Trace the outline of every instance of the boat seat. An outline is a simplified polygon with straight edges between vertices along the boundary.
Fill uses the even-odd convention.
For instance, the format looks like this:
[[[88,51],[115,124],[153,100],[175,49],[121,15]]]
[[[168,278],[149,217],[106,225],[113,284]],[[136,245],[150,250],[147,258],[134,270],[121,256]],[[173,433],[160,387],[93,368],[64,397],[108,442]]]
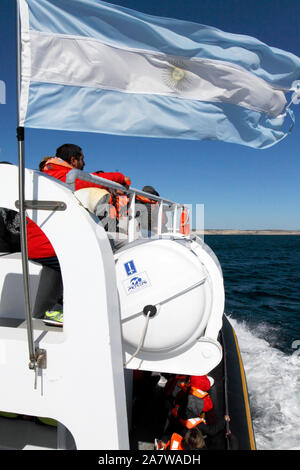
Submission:
[[[23,281],[21,253],[0,253],[0,326],[24,327],[25,315]],[[29,270],[30,286],[31,304],[33,307],[33,318],[39,319],[43,317],[45,311],[53,301],[55,303],[57,298],[62,294],[62,284],[60,274],[56,271],[29,260]],[[37,329],[41,329],[43,322],[40,322]]]
[[[49,306],[56,304],[63,293],[63,288],[61,276],[59,272],[44,265],[41,270],[39,283],[37,291],[34,305],[33,310],[33,318],[43,318],[46,310],[49,309]]]

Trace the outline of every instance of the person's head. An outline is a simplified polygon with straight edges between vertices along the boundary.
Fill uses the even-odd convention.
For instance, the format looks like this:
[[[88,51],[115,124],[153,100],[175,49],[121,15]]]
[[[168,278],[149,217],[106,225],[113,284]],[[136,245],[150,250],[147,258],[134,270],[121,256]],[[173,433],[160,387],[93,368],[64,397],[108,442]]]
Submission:
[[[7,161],[1,161],[0,164],[7,164],[12,165],[12,163]]]
[[[65,144],[56,149],[56,157],[58,157],[65,161],[74,167],[74,168],[82,170],[85,166],[83,152],[82,154],[82,150],[79,146],[72,144]]]
[[[185,434],[181,444],[184,450],[202,449],[206,448],[205,440],[204,439],[201,431],[196,427],[188,430]]]
[[[159,197],[159,193],[151,186],[147,185],[149,186],[144,186],[142,190],[143,191],[154,195]]]
[[[41,171],[42,172],[45,165],[47,161],[51,158],[53,157],[47,156],[45,157],[40,161],[39,166],[39,171]]]
[[[211,388],[214,383],[214,381],[212,377],[203,375],[204,376],[191,376],[191,381],[190,379],[191,386],[199,389],[203,391],[207,391]]]

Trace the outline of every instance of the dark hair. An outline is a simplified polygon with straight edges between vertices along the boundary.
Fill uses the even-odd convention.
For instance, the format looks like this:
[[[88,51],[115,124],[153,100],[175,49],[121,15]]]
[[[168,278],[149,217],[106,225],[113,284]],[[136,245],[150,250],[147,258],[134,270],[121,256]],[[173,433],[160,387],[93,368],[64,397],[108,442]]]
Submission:
[[[39,171],[43,172],[44,167],[49,159],[54,157],[48,156],[47,156],[43,158],[39,164]]]
[[[0,164],[8,164],[12,165],[12,163],[7,161],[1,161]]]
[[[182,441],[182,445],[183,449],[188,450],[198,449],[202,449],[206,447],[204,438],[203,437],[202,432],[196,427],[191,429],[190,429],[186,432]]]
[[[144,186],[142,190],[143,191],[154,195],[159,197],[160,196],[158,192],[151,186]]]
[[[56,149],[56,157],[58,157],[67,162],[67,163],[71,163],[71,157],[73,157],[77,160],[79,160],[81,156],[82,152],[82,150],[79,146],[72,144],[63,144],[63,145]]]

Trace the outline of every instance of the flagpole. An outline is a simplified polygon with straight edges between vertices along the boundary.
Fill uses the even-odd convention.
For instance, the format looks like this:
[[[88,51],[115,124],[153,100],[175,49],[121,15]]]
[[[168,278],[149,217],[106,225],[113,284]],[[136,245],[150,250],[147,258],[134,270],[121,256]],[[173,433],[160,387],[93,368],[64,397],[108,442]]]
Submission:
[[[25,202],[25,158],[24,135],[24,127],[19,125],[20,119],[19,109],[21,88],[21,56],[20,33],[20,18],[19,1],[16,0],[16,19],[17,41],[17,113],[18,125],[17,130],[18,152],[18,160],[19,194],[20,233],[21,247],[22,262],[25,311],[27,330],[28,345],[30,362],[29,363],[29,368],[36,370],[37,364],[34,344],[31,311],[29,276],[28,260],[27,237],[26,225]]]

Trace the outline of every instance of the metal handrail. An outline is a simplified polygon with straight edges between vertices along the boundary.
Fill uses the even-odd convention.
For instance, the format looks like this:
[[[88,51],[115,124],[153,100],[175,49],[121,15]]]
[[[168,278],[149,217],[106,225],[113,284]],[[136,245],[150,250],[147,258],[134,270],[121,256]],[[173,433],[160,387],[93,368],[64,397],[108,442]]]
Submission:
[[[66,183],[75,191],[75,180],[78,179],[86,181],[97,184],[102,183],[102,185],[110,188],[119,190],[126,194],[130,194],[134,193],[137,195],[143,196],[159,202],[161,201],[171,206],[175,205],[179,207],[183,207],[184,205],[167,199],[162,197],[158,196],[130,187],[126,187],[120,184],[110,180],[82,171],[83,170],[74,169],[69,172],[67,176]]]
[[[154,195],[132,187],[126,187],[116,182],[76,169],[72,169],[67,176],[66,183],[74,192],[75,188],[75,181],[78,179],[103,186],[113,190],[117,190],[128,195],[129,197],[129,214],[128,235],[129,241],[134,241],[134,227],[135,219],[134,219],[136,196],[141,196],[159,202],[158,223],[158,235],[161,235],[162,229],[163,206],[167,205],[169,209],[173,211],[172,229],[171,232],[175,236],[177,231],[176,228],[178,220],[178,209],[182,211],[187,207],[183,204],[181,204],[162,197]]]

